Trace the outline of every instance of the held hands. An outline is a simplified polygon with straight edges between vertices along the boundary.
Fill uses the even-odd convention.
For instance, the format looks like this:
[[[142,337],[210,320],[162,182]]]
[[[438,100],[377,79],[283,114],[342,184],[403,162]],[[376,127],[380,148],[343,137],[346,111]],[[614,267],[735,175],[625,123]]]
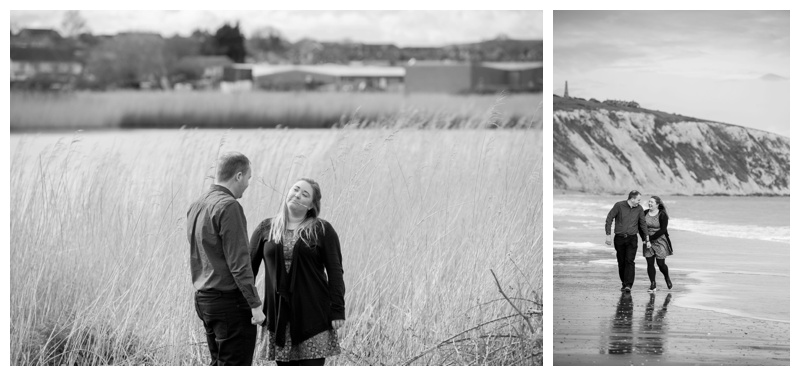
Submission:
[[[330,322],[332,323],[331,324],[333,328],[333,329],[337,330],[343,326],[345,321],[346,320],[334,320]]]
[[[256,308],[251,308],[251,312],[253,317],[251,319],[251,324],[256,325],[260,325],[264,322],[266,318],[263,312],[263,305]]]
[[[607,245],[612,245],[612,235],[607,235],[605,243]]]

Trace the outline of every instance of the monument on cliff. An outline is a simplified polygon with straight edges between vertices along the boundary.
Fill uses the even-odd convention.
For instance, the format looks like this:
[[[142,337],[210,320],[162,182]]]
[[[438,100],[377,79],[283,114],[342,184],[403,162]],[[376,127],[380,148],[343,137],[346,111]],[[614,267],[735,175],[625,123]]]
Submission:
[[[568,81],[565,81],[565,86],[564,93],[563,97],[565,98],[569,98],[568,87]]]

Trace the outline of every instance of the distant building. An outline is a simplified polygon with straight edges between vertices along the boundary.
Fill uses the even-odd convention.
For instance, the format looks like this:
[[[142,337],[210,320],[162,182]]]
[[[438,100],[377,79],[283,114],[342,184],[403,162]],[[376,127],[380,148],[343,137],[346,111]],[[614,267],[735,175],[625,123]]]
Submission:
[[[223,82],[253,81],[253,64],[234,64],[223,69]]]
[[[470,91],[473,87],[473,65],[469,63],[459,62],[451,63],[416,61],[406,67],[406,81],[405,90],[407,93],[416,92],[437,92],[454,93]]]
[[[68,89],[74,87],[82,73],[85,65],[76,55],[75,51],[71,49],[37,48],[28,48],[12,47],[10,53],[11,60],[10,73],[11,88],[61,89]]]
[[[407,93],[422,92],[456,93],[479,92],[517,91],[538,92],[542,90],[543,70],[543,64],[538,62],[483,62],[431,62],[423,61],[413,63],[406,67],[405,88]]]
[[[323,65],[254,65],[250,67],[254,87],[266,90],[313,90],[336,91],[403,91],[405,69],[401,67],[381,66],[358,66],[325,64]],[[237,70],[245,69],[241,63],[237,66]],[[232,76],[237,74],[232,72]],[[243,73],[239,75],[247,75]]]
[[[81,76],[85,66],[81,51],[71,41],[64,38],[56,31],[51,29],[30,29],[26,28],[10,36],[10,83],[12,89],[51,89],[60,90],[73,88]]]
[[[21,29],[17,34],[11,35],[10,42],[11,47],[28,48],[54,48],[60,45],[64,39],[57,31],[50,29],[27,29]]]
[[[176,81],[185,83],[186,82],[194,83],[196,87],[215,87],[223,80],[225,69],[231,67],[236,63],[224,54],[219,56],[188,56],[180,59],[176,64],[173,70],[176,77]]]

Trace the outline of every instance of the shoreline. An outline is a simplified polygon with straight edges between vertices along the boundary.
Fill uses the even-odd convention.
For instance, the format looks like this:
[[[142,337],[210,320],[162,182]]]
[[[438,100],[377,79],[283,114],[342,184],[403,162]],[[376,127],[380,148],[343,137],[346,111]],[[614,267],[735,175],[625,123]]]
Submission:
[[[783,319],[778,318],[762,317],[746,311],[706,305],[695,303],[702,297],[708,297],[711,301],[716,295],[704,288],[713,279],[704,275],[709,273],[705,270],[691,269],[670,266],[670,275],[684,275],[687,281],[696,281],[692,283],[683,284],[686,288],[684,299],[675,304],[680,307],[691,309],[714,312],[742,318],[783,323],[790,324],[790,317]],[[598,259],[589,261],[590,264],[602,265],[616,269],[616,260],[606,259]],[[640,275],[646,275],[646,265],[637,255],[636,269],[637,281]],[[751,272],[717,271],[713,273],[726,274],[755,275],[775,275],[775,274]],[[671,290],[661,290],[663,285],[659,284],[659,291],[667,292]],[[659,271],[657,271],[657,280],[662,277]],[[789,276],[777,275],[788,278]]]
[[[609,263],[607,251],[588,249],[571,249],[554,247],[554,280],[553,355],[554,365],[789,365],[789,322],[757,318],[692,307],[691,290],[703,282],[694,271],[677,269],[669,271],[674,284],[673,290],[667,290],[660,272],[656,275],[659,290],[651,294],[646,291],[648,284],[643,262],[637,259],[636,278],[633,289],[630,293],[619,292],[620,283],[615,262]]]

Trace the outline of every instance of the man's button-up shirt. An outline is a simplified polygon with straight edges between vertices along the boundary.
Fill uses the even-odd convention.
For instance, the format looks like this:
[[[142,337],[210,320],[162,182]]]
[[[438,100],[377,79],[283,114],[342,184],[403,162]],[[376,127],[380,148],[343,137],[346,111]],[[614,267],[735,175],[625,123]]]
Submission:
[[[192,204],[187,214],[187,234],[190,247],[190,265],[193,284],[196,290],[208,290],[229,291],[239,289],[252,309],[262,305],[257,293],[249,253],[247,227],[243,209],[230,190],[222,186],[215,184]]]

